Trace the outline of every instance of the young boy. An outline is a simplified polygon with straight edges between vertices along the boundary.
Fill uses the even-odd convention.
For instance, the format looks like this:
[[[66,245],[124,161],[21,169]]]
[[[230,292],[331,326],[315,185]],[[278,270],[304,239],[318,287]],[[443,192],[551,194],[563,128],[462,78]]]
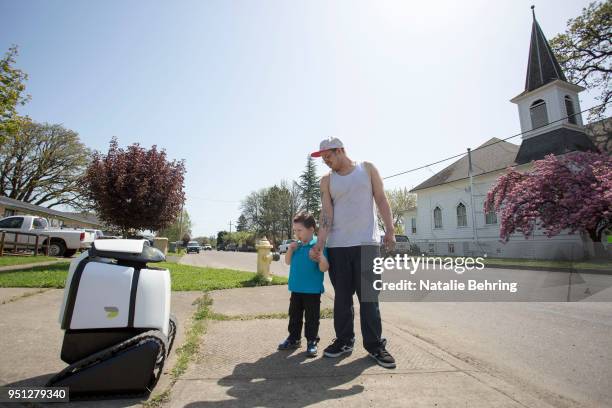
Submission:
[[[293,220],[293,231],[298,241],[291,243],[285,255],[285,261],[290,267],[289,282],[288,286],[291,293],[289,309],[289,337],[277,347],[281,350],[294,349],[300,347],[300,343],[302,328],[302,316],[305,315],[305,336],[307,340],[307,355],[314,358],[317,354],[318,333],[320,314],[320,297],[324,291],[323,282],[324,272],[328,270],[327,251],[319,252],[315,259],[311,259],[309,254],[310,250],[317,242],[317,238],[314,234],[316,223],[314,217],[305,211],[296,215]]]

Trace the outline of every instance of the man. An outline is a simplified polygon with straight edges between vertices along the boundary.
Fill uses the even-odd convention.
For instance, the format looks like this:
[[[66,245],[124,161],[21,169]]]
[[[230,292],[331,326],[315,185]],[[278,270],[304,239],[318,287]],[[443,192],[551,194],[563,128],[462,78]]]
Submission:
[[[322,177],[320,182],[322,202],[318,241],[311,251],[314,258],[319,255],[326,244],[328,249],[329,275],[335,291],[334,308],[334,324],[336,339],[324,351],[325,357],[337,357],[343,354],[352,352],[354,343],[354,320],[353,295],[356,291],[360,304],[360,320],[364,347],[378,364],[386,368],[396,368],[395,360],[386,349],[386,340],[381,338],[382,328],[378,300],[378,292],[372,287],[372,282],[376,279],[373,270],[373,258],[380,256],[375,208],[374,202],[383,219],[385,227],[384,243],[390,250],[396,245],[391,210],[384,191],[383,182],[376,168],[369,162],[356,163],[348,157],[341,141],[335,137],[321,141],[319,151],[312,153],[312,157],[321,157],[332,172]]]

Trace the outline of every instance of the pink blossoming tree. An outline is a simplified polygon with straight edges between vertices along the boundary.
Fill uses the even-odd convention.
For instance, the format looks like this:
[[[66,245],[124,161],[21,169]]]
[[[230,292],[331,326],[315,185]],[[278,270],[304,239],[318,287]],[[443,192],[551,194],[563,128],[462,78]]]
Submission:
[[[544,159],[534,162],[533,167],[529,172],[521,173],[510,167],[506,174],[502,175],[488,193],[484,206],[485,211],[493,209],[500,215],[500,238],[507,242],[510,235],[516,232],[522,233],[527,239],[537,225],[542,228],[546,236],[551,237],[557,235],[566,230],[570,233],[580,232],[588,235],[594,244],[600,244],[604,230],[612,225],[612,157],[606,154],[587,152],[573,152],[562,156],[547,155]]]

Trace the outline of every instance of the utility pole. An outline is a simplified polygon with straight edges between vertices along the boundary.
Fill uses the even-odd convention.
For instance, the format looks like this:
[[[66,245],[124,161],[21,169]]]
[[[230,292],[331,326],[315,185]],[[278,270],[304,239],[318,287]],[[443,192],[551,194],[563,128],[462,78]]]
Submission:
[[[232,226],[232,222],[230,219],[229,226],[229,232],[231,235],[232,230],[231,232]]]
[[[474,203],[473,188],[473,173],[471,155],[471,148],[467,148],[469,167],[468,171],[470,184],[470,197],[472,213],[473,234],[473,238],[476,244],[478,242],[478,238],[476,226],[476,220]]]
[[[179,235],[178,240],[181,241],[182,241],[183,233],[182,234],[183,226],[183,211],[184,201],[181,205],[180,219],[179,222],[180,226],[179,227]]]

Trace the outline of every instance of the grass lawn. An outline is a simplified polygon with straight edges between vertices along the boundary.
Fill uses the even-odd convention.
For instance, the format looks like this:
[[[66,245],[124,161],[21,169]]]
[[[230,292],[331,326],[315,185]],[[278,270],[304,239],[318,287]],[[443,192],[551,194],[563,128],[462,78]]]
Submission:
[[[258,286],[262,284],[257,279],[256,273],[239,271],[230,269],[218,269],[192,266],[166,262],[154,264],[157,267],[168,268],[171,272],[172,286],[172,290],[178,291],[201,290],[210,290]],[[271,284],[275,285],[287,284],[287,278],[274,276]]]
[[[58,258],[43,256],[18,256],[8,255],[4,254],[0,259],[0,267],[27,264],[37,263],[42,262],[56,261]]]
[[[179,291],[200,291],[257,286],[262,285],[255,273],[236,271],[237,270],[206,268],[166,262],[151,265],[158,267],[167,268],[171,271],[172,290]],[[26,287],[49,288],[64,288],[69,262],[63,262],[47,266],[39,266],[23,270],[0,273],[0,287]],[[287,278],[275,276],[271,283],[275,285],[287,284]]]

